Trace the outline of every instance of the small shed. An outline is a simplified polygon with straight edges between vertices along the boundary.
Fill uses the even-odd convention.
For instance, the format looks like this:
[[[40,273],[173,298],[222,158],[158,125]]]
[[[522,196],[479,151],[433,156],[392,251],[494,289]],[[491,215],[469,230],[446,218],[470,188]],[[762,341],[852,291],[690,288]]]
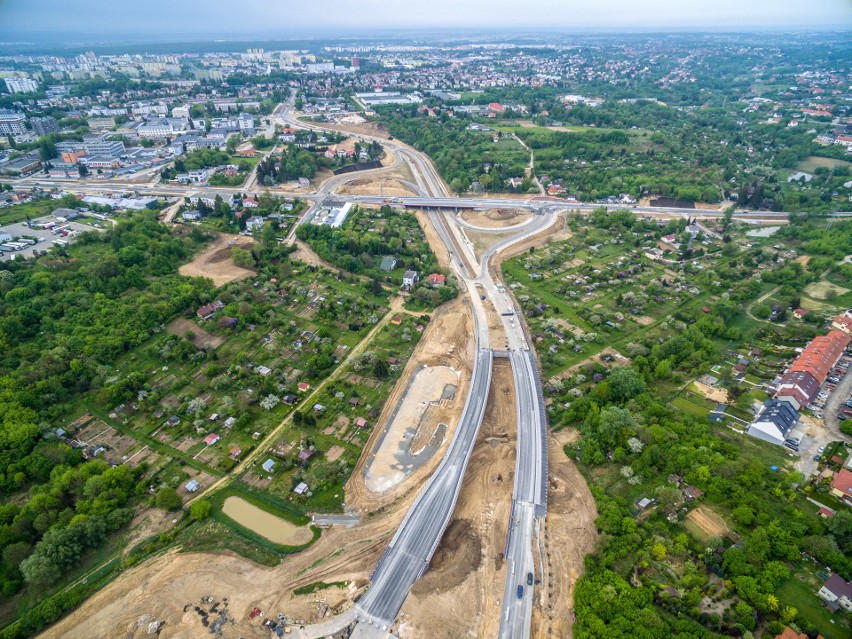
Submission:
[[[300,482],[293,490],[296,494],[301,495],[305,494],[308,490],[309,489],[307,484],[303,482]]]
[[[275,465],[275,461],[271,459],[267,459],[262,465],[263,470],[267,472],[267,473],[271,473],[273,470]]]
[[[198,481],[193,478],[186,483],[185,488],[187,492],[191,493],[195,492],[199,489],[200,485]]]
[[[364,428],[368,426],[368,423],[366,419],[362,417],[358,417],[355,422],[357,427],[360,428]]]
[[[211,433],[204,438],[204,441],[208,446],[216,444],[219,441],[220,437],[217,433]]]

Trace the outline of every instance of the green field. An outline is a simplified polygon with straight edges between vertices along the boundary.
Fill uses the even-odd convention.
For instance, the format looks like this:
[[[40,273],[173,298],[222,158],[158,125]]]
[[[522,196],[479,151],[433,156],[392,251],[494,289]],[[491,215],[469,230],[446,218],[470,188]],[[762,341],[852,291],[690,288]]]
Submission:
[[[810,156],[797,164],[796,167],[799,171],[803,171],[813,173],[817,168],[824,167],[831,169],[836,166],[852,167],[852,162],[844,160],[814,156]]]

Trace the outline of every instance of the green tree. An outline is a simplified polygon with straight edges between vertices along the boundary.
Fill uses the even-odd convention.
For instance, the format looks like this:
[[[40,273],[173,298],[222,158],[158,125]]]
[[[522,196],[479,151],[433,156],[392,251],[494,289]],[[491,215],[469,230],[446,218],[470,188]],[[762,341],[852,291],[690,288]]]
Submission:
[[[157,507],[170,511],[178,510],[181,506],[182,500],[180,496],[174,488],[168,487],[164,487],[158,491],[155,497],[155,503]]]
[[[194,521],[199,521],[205,519],[210,515],[212,507],[210,502],[206,500],[197,500],[190,505],[190,515]]]

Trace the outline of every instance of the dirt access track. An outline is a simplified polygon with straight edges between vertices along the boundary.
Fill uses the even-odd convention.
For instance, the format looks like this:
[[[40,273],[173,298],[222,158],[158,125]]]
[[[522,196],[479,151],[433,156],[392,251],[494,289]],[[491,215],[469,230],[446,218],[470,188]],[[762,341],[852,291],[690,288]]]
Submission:
[[[529,213],[516,209],[490,209],[482,211],[476,210],[461,212],[460,218],[469,224],[485,228],[502,228],[521,224],[529,220],[533,216]]]
[[[245,250],[250,250],[254,245],[254,240],[248,237],[229,234],[220,234],[218,238],[202,253],[198,255],[190,262],[181,266],[178,270],[180,274],[191,277],[206,277],[211,279],[217,288],[230,282],[248,278],[255,275],[255,272],[235,265],[231,257],[232,248],[236,246]]]

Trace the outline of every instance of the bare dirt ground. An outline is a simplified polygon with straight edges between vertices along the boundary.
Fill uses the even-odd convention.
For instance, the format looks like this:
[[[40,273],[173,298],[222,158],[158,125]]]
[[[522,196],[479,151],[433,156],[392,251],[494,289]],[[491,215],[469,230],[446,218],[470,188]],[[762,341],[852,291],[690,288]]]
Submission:
[[[210,245],[207,250],[197,256],[190,262],[181,266],[178,271],[183,275],[191,277],[207,277],[213,280],[215,286],[219,287],[230,282],[248,278],[255,275],[255,271],[236,266],[231,257],[231,251],[234,246],[248,250],[255,244],[251,238],[228,234],[220,234],[219,238]]]
[[[297,239],[294,243],[296,249],[291,255],[291,259],[299,260],[309,265],[322,267],[335,273],[342,273],[341,270],[323,259],[312,250],[307,244],[302,241]]]
[[[336,191],[340,194],[353,195],[372,195],[395,196],[409,196],[418,195],[415,191],[398,180],[393,178],[377,178],[365,178],[353,181],[346,184]]]
[[[530,219],[531,214],[522,212],[514,209],[491,209],[484,211],[465,211],[460,214],[461,219],[470,224],[477,226],[491,228],[501,228],[520,224]]]
[[[423,230],[429,245],[432,249],[441,267],[447,271],[449,268],[449,252],[432,225],[427,214],[421,210],[416,210],[415,215],[420,226]]]
[[[566,429],[551,435],[549,442],[549,471],[548,512],[543,531],[544,575],[536,575],[542,583],[535,589],[538,605],[534,608],[531,636],[538,638],[553,637],[572,638],[572,615],[574,587],[583,570],[583,557],[594,551],[597,540],[595,521],[597,514],[595,501],[584,479],[572,461],[565,454],[563,448],[565,444],[572,443],[580,436],[574,429]]]
[[[812,283],[806,286],[804,290],[805,294],[818,300],[826,300],[830,297],[829,293],[833,291],[835,296],[839,296],[848,292],[849,290],[822,279],[821,281]]]
[[[473,244],[474,254],[479,261],[486,250],[495,244],[509,237],[511,232],[502,233],[473,231],[469,229],[460,228],[460,232],[464,234],[470,241]]]
[[[391,489],[381,493],[374,493],[365,482],[365,469],[382,436],[389,419],[414,371],[426,365],[451,367],[459,373],[456,397],[465,398],[470,378],[470,366],[473,359],[473,332],[469,313],[461,300],[455,300],[441,307],[434,315],[394,389],[389,397],[373,431],[346,486],[347,506],[366,512],[374,511],[399,499],[426,479],[443,456],[457,424],[463,401],[455,401],[444,407],[436,407],[436,419],[448,425],[443,443],[431,459]]]
[[[433,416],[428,425],[425,418],[427,410],[439,411],[443,408],[445,413],[459,413],[455,408],[455,400],[449,401],[441,399],[447,385],[459,386],[461,374],[447,366],[424,366],[414,371],[406,390],[387,429],[387,433],[366,471],[365,483],[370,490],[377,493],[387,492],[402,481],[413,469],[413,464],[407,469],[398,460],[398,453],[403,453],[409,449],[409,443],[413,447],[415,439],[430,441],[439,423],[446,423],[444,419]],[[453,346],[448,355],[452,354]]]
[[[387,138],[389,135],[386,125],[381,123],[367,122],[356,124],[342,123],[322,123],[321,126],[328,129],[342,132],[346,132],[355,134]]]
[[[727,535],[730,531],[722,518],[716,512],[705,506],[699,506],[687,514],[685,522],[686,528],[701,541],[706,541],[715,537],[722,537]]]
[[[497,633],[505,573],[503,557],[510,511],[515,459],[516,413],[511,366],[507,359],[494,362],[492,383],[483,423],[468,466],[463,487],[451,522],[426,573],[415,585],[404,605],[398,623],[397,634],[403,639],[478,637],[495,637]]]
[[[700,394],[709,400],[721,403],[727,403],[728,399],[726,389],[712,387],[697,381],[694,384]]]
[[[193,321],[182,318],[178,318],[170,322],[166,327],[167,331],[176,335],[182,336],[186,336],[188,332],[192,332],[193,336],[192,341],[195,346],[200,349],[217,349],[224,341],[224,338],[212,335],[196,325]]]

